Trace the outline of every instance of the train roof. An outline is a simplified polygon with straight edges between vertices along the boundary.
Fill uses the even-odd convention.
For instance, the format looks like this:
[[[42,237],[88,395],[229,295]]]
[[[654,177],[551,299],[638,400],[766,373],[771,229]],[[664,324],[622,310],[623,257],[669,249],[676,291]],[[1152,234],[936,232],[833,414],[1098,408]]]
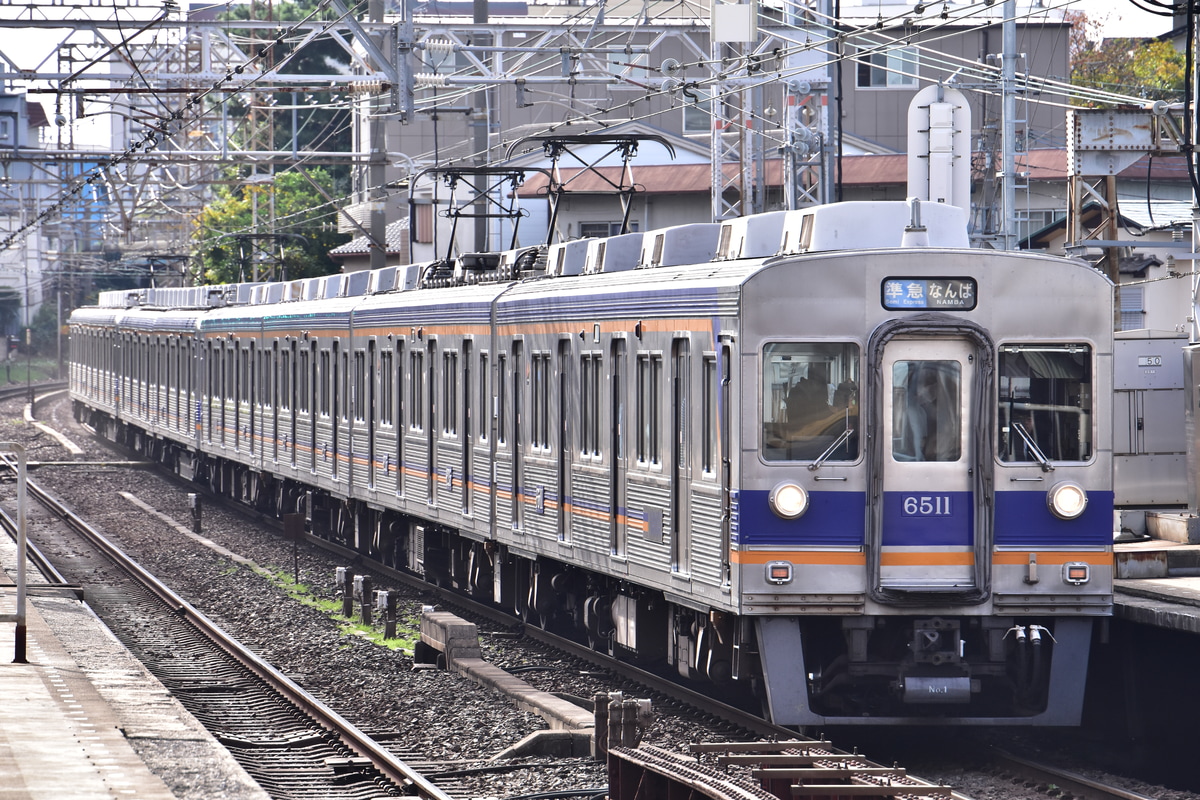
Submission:
[[[504,282],[372,295],[360,299],[354,310],[354,323],[356,327],[388,326],[421,326],[435,319],[439,325],[486,325],[490,323],[491,303],[513,286],[513,282]]]
[[[69,321],[74,324],[92,325],[109,327],[113,326],[135,330],[182,332],[190,332],[195,331],[200,321],[204,318],[205,309],[148,309],[138,308],[120,309],[100,307],[81,307],[73,311]]]
[[[586,317],[597,320],[637,317],[684,317],[709,316],[736,313],[738,300],[737,287],[763,266],[764,259],[743,259],[681,266],[633,270],[619,273],[525,281],[513,286],[498,299],[496,312],[499,325],[539,319]]]
[[[621,236],[491,254],[464,254],[454,261],[406,265],[283,282],[102,292],[96,316],[73,314],[72,321],[129,319],[131,324],[149,329],[185,329],[189,318],[206,334],[240,330],[293,328],[297,325],[342,324],[352,314],[356,325],[418,325],[434,316],[448,324],[486,324],[487,308],[495,299],[504,323],[553,312],[560,317],[583,311],[598,318],[668,313],[672,316],[708,315],[735,311],[736,293],[730,290],[775,256],[916,246],[968,248],[966,213],[958,207],[910,200],[906,202],[849,202],[742,217],[717,224],[699,223]],[[659,299],[664,291],[672,294],[672,308],[665,313]],[[135,308],[151,314],[145,318],[127,313]]]

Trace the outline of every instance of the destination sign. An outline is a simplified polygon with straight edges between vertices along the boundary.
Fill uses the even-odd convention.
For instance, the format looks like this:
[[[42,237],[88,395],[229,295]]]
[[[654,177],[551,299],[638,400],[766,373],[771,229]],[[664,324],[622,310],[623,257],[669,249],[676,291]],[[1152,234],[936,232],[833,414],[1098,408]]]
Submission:
[[[889,277],[884,280],[882,286],[882,305],[888,310],[922,310],[927,309],[970,310],[976,307],[976,280],[968,278],[921,278]]]

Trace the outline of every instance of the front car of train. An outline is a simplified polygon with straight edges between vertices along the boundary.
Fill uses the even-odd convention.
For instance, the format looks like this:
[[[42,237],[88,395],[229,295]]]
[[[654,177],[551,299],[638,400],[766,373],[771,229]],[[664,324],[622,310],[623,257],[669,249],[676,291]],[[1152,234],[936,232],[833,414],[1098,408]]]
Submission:
[[[1112,569],[1111,399],[1112,293],[1108,278],[1081,262],[1044,256],[968,249],[961,210],[927,204],[851,203],[791,213],[784,236],[784,252],[743,286],[742,383],[743,418],[739,494],[732,540],[744,614],[753,618],[770,716],[785,725],[888,723],[1078,725],[1095,621],[1111,613]],[[879,249],[861,249],[872,236]]]

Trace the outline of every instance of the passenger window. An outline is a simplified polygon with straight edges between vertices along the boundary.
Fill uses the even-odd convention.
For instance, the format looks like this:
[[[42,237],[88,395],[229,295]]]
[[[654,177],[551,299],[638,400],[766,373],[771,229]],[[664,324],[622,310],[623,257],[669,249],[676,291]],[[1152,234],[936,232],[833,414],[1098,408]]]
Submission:
[[[552,374],[551,353],[533,353],[531,358],[530,444],[532,448],[548,451],[551,449],[550,436],[550,405]]]
[[[366,417],[367,393],[366,389],[368,377],[366,366],[366,355],[364,351],[359,350],[354,353],[354,395],[352,399],[354,404],[354,419],[359,422],[365,421]]]
[[[1092,426],[1093,406],[1092,350],[1087,344],[1059,344],[1055,345],[1006,345],[1000,347],[997,386],[998,402],[998,448],[1000,460],[1004,462],[1040,462],[1039,454],[1049,461],[1087,461],[1093,456]]]
[[[320,352],[320,412],[321,416],[326,417],[330,415],[331,403],[330,404],[331,393],[330,389],[332,380],[332,376],[330,370],[330,353],[327,349]]]
[[[310,411],[309,395],[310,377],[310,352],[306,349],[298,351],[299,365],[297,369],[297,387],[296,396],[298,412],[306,413]]]
[[[490,396],[488,392],[489,364],[489,358],[487,352],[480,352],[479,357],[479,365],[477,382],[479,395],[478,400],[478,437],[480,441],[487,441],[489,434],[489,430],[491,409]]]
[[[444,351],[443,356],[443,373],[442,377],[443,387],[442,397],[443,403],[442,415],[443,433],[449,435],[457,435],[458,429],[458,370],[457,365],[458,355],[456,351]]]
[[[391,351],[381,351],[379,369],[379,412],[380,424],[385,427],[392,427],[394,418],[394,400],[393,393],[395,385],[393,381],[393,355]]]
[[[762,416],[763,424],[761,444],[763,458],[768,461],[815,460],[824,455],[826,461],[853,461],[859,457],[859,346],[849,342],[782,342],[765,344],[763,352]]]
[[[423,430],[424,418],[424,369],[423,352],[415,349],[410,352],[410,425],[413,430]]]
[[[962,456],[961,365],[958,361],[923,360],[919,361],[895,361],[892,372],[892,456],[897,461],[924,461],[957,462]]]
[[[702,471],[706,475],[713,475],[716,470],[717,442],[717,397],[718,381],[717,362],[715,354],[705,354],[702,361],[701,394],[701,438],[700,447]]]
[[[600,353],[583,353],[580,358],[580,435],[581,451],[583,455],[598,458],[601,454],[601,434],[600,420],[601,414],[602,358]]]
[[[506,355],[501,353],[497,355],[497,396],[495,407],[497,416],[496,425],[498,444],[503,445],[507,442],[508,430],[507,424],[508,416],[507,405],[508,401],[507,394],[508,382],[506,370]]]
[[[660,425],[661,417],[663,360],[661,354],[639,354],[636,363],[636,433],[637,461],[642,464],[659,464],[661,460],[661,434]]]

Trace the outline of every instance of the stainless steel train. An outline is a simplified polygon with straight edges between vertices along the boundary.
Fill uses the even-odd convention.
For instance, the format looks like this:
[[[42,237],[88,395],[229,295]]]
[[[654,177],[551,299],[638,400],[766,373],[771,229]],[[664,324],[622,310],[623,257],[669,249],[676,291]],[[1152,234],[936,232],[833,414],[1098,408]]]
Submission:
[[[774,722],[797,726],[848,724],[1067,725],[1079,723],[1091,644],[1112,603],[1112,285],[1083,262],[1043,255],[970,249],[960,208],[912,202],[838,204],[727,221],[286,283],[111,292],[71,316],[71,394],[77,415],[102,433],[223,494],[272,514],[307,512],[314,534],[343,541],[367,556],[509,608],[529,623],[565,630],[605,651],[755,698]]]

